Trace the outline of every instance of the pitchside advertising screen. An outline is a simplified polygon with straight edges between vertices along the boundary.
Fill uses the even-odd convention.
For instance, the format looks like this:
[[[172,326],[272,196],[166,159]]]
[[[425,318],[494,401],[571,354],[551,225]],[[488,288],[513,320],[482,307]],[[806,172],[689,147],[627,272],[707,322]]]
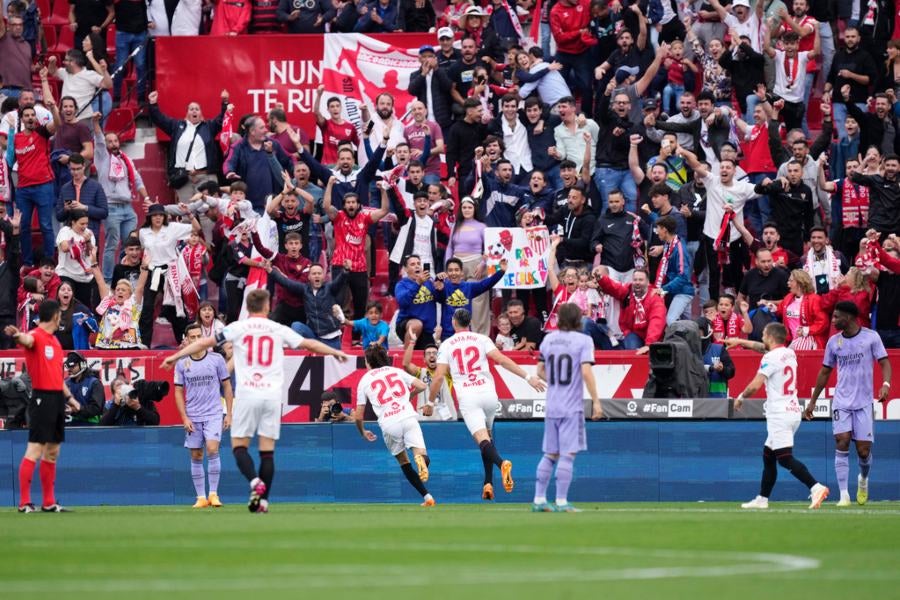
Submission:
[[[648,376],[648,363],[646,357],[618,351],[597,353],[593,369],[606,418],[615,419],[763,419],[765,406],[761,391],[758,400],[748,400],[740,412],[736,412],[728,399],[644,399],[641,395]],[[287,350],[282,398],[284,423],[311,422],[318,413],[323,391],[335,391],[344,407],[354,407],[357,384],[365,371],[364,357],[356,355],[344,364],[330,357],[310,356]],[[162,370],[159,365],[170,352],[145,351],[121,352],[84,351],[90,368],[96,372],[106,388],[106,397],[110,399],[109,384],[118,376],[130,382],[141,380],[172,381],[172,371]],[[504,369],[491,365],[501,406],[497,417],[501,419],[543,419],[545,407],[545,395],[534,391],[526,382]],[[798,392],[802,402],[811,395],[822,360],[822,351],[798,352]],[[755,376],[761,355],[745,351],[732,353],[737,373],[730,383],[731,395],[738,395]],[[0,352],[0,378],[7,379],[23,372],[24,360],[19,352]],[[173,392],[158,404],[162,425],[181,425],[175,405]],[[509,356],[530,373],[534,373],[537,365],[537,354],[511,351]],[[833,393],[834,373],[823,398],[817,403],[816,417],[830,418],[830,403],[827,399]],[[900,351],[890,351],[889,356],[895,372],[900,366]],[[885,418],[888,407],[877,403],[875,410],[876,418]],[[402,353],[392,352],[395,366],[400,366]],[[416,353],[412,362],[423,365],[422,353]],[[881,378],[876,369],[873,385],[880,388]],[[585,390],[585,414],[590,415],[590,403]]]

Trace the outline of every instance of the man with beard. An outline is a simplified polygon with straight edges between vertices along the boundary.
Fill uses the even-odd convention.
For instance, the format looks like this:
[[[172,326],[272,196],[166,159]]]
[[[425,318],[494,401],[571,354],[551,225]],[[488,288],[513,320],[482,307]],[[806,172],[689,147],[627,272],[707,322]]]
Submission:
[[[474,163],[471,158],[484,139],[487,132],[485,127],[481,120],[482,106],[477,98],[468,98],[463,102],[464,118],[455,122],[450,129],[447,139],[447,186],[452,189],[458,181],[465,181],[474,170]],[[463,192],[468,193],[469,189]]]
[[[298,150],[291,137],[289,129],[293,129],[299,133],[301,143],[305,150],[309,151],[309,137],[303,129],[289,124],[285,111],[279,106],[269,111],[267,115],[267,124],[269,132],[269,139],[276,141],[288,155],[294,155]]]
[[[866,111],[866,103],[869,95],[868,91],[871,84],[875,82],[877,75],[874,65],[874,60],[866,50],[860,48],[860,34],[858,28],[848,27],[844,32],[844,46],[835,53],[831,69],[824,87],[826,93],[831,93],[833,89],[841,90],[845,85],[850,85],[850,92],[848,102],[855,104],[860,111]],[[848,133],[843,125],[848,114],[848,110],[845,104],[836,101],[833,107],[834,117],[838,130],[839,137]]]
[[[649,273],[643,268],[635,269],[631,283],[623,284],[616,282],[604,274],[604,267],[596,267],[593,272],[601,291],[611,296],[623,304],[623,309],[618,321],[623,335],[621,349],[630,350],[637,350],[637,354],[646,354],[651,344],[662,340],[666,325],[666,307],[662,296],[658,295],[650,283]]]
[[[435,399],[433,406],[427,403],[427,391],[418,395],[416,405],[419,421],[454,421],[458,419],[457,409],[452,394],[452,378],[448,372],[444,378],[444,384]],[[405,346],[402,362],[405,371],[430,386],[433,380],[437,365],[438,346],[434,344],[428,344],[423,351],[424,366],[420,366],[412,362],[413,353],[416,342],[416,335],[408,335],[410,341]]]
[[[394,98],[388,93],[381,93],[375,98],[376,107],[375,114],[371,119],[373,125],[369,134],[370,146],[375,147],[383,138],[387,138],[387,148],[393,149],[398,145],[405,142],[404,133],[404,124],[394,115]],[[368,110],[364,104],[362,110],[363,121],[367,121]]]
[[[94,113],[93,120],[94,163],[97,171],[97,178],[106,196],[108,211],[105,223],[105,238],[102,262],[103,275],[107,283],[112,282],[113,271],[119,255],[119,246],[137,226],[137,216],[132,204],[132,198],[140,197],[145,204],[150,202],[149,195],[141,177],[131,158],[121,151],[120,141],[117,134],[112,132],[104,134],[101,125],[101,113]]]
[[[599,98],[597,114],[599,132],[597,136],[596,161],[596,169],[594,173],[594,182],[600,192],[602,204],[606,204],[609,193],[616,188],[624,193],[626,200],[626,210],[635,211],[637,199],[637,187],[628,167],[628,156],[630,148],[630,135],[636,124],[629,119],[631,100],[628,94],[621,92],[612,95],[608,85],[606,92]]]
[[[97,62],[90,51],[86,55],[80,49],[72,49],[67,52],[64,59],[65,68],[57,68],[56,56],[52,54],[48,60],[48,71],[63,81],[61,96],[70,96],[74,98],[78,107],[84,107],[91,104],[94,95],[98,88],[111,90],[113,83],[105,64]],[[75,119],[80,120],[88,120],[92,118],[92,111],[86,107]],[[90,61],[92,69],[87,68],[88,61]]]
[[[543,112],[544,108],[540,100],[534,97],[529,97],[524,100],[524,118],[520,118],[525,127],[528,143],[531,153],[532,165],[535,169],[543,172],[551,189],[557,189],[563,186],[560,176],[560,163],[551,154],[551,149],[555,152],[554,128],[561,122],[558,116]]]
[[[483,62],[477,58],[477,43],[472,37],[462,39],[460,48],[461,54],[459,61],[451,66],[448,74],[452,84],[451,95],[458,108],[465,108],[465,101],[474,82],[474,72],[477,66],[485,66]]]
[[[556,259],[561,266],[583,266],[592,264],[594,253],[591,243],[596,217],[586,206],[586,192],[580,187],[576,186],[569,190],[568,207],[566,211],[558,211],[547,223],[550,228],[555,226],[563,228]]]
[[[557,107],[561,123],[554,128],[554,145],[546,152],[550,157],[563,162],[572,161],[575,165],[575,171],[587,170],[588,174],[593,174],[595,166],[593,146],[601,141],[599,124],[591,119],[580,119],[576,109],[576,100],[570,96],[559,100]],[[588,160],[584,160],[586,156],[590,156]]]
[[[34,52],[29,42],[23,38],[24,28],[24,21],[21,15],[9,15],[7,22],[0,18],[0,53],[4,57],[0,64],[0,94],[7,97],[18,98],[23,91],[32,88],[31,66]]]
[[[60,101],[60,113],[62,121],[53,139],[53,146],[51,152],[51,159],[55,177],[56,193],[58,194],[60,188],[71,179],[68,169],[69,157],[75,154],[80,154],[88,163],[92,160],[94,151],[91,130],[85,122],[75,120],[78,107],[75,99],[70,96],[63,96]]]
[[[430,112],[424,101],[416,100],[411,106],[413,121],[404,128],[404,136],[409,145],[412,159],[424,164],[424,183],[440,183],[441,157],[446,151],[444,140],[443,127],[436,119],[431,120],[427,118]],[[423,155],[426,144],[426,137],[428,141],[429,151],[428,157]],[[447,121],[449,127],[449,108],[448,110]]]
[[[752,307],[763,306],[770,302],[779,301],[789,292],[787,282],[789,275],[788,270],[782,266],[778,266],[774,261],[772,251],[764,246],[756,249],[755,258],[756,267],[749,269],[743,278],[736,304],[740,306],[745,301]]]
[[[55,238],[52,220],[54,204],[54,180],[49,158],[49,140],[60,124],[60,114],[52,97],[48,97],[43,101],[52,111],[53,121],[45,126],[39,125],[34,107],[26,107],[20,110],[21,131],[16,133],[12,142],[19,173],[15,196],[17,207],[22,213],[22,224],[31,224],[34,209],[37,208],[43,244],[44,257],[53,257],[55,250]],[[34,264],[31,235],[22,235],[21,239],[22,259],[23,265],[30,266]]]
[[[848,83],[840,89],[844,104],[849,115],[856,119],[860,126],[861,134],[860,146],[864,149],[874,145],[884,154],[896,154],[900,148],[900,136],[897,132],[900,128],[900,123],[892,111],[892,101],[886,93],[875,93],[875,113],[864,112],[852,102],[851,87]]]
[[[595,68],[594,75],[600,86],[605,87],[609,81],[608,77],[612,77],[620,67],[635,67],[640,68],[644,63],[644,53],[647,41],[646,20],[636,3],[628,8],[637,14],[639,25],[639,33],[635,45],[633,33],[628,29],[622,29],[617,33],[616,41],[618,48],[611,54],[607,60]]]
[[[825,229],[817,226],[810,231],[810,247],[807,253],[802,268],[812,277],[815,287],[815,292],[821,296],[838,287],[850,265],[843,254],[833,249],[829,243]]]
[[[813,192],[802,180],[803,169],[800,161],[792,160],[786,166],[787,176],[778,178],[774,181],[767,179],[754,187],[756,193],[767,195],[770,199],[772,221],[778,224],[779,232],[785,249],[799,256],[803,251],[803,247],[813,226]]]
[[[859,172],[852,173],[848,178],[854,183],[861,185],[869,189],[869,212],[868,227],[886,235],[900,230],[900,181],[898,181],[898,172],[900,172],[900,158],[895,154],[887,154],[884,159],[884,175],[864,175]]]
[[[442,130],[448,131],[452,123],[452,100],[451,96],[452,88],[452,83],[445,68],[439,68],[438,59],[432,46],[422,46],[419,52],[420,69],[413,71],[410,76],[409,85],[409,93],[417,98],[424,105],[426,113],[422,120],[428,119],[439,124]],[[408,135],[406,141],[411,141]],[[415,119],[415,106],[413,115]]]
[[[578,185],[586,187],[591,185],[592,180],[590,172],[589,162],[583,162],[579,177],[579,172],[578,167],[574,161],[566,159],[561,162],[559,172],[562,186],[556,190],[553,202],[553,212],[566,209],[569,193],[572,188]]]
[[[829,114],[823,114],[822,132],[813,145],[813,150],[803,137],[796,138],[791,146],[792,156],[780,164],[777,173],[777,178],[787,177],[787,167],[790,162],[798,162],[802,168],[802,181],[813,193],[812,201],[818,225],[826,215],[830,215],[830,196],[818,187],[818,164],[810,155],[816,155],[816,149],[826,149],[830,141],[832,126]],[[770,127],[770,136],[772,135]]]
[[[673,124],[690,124],[700,119],[700,114],[697,109],[697,100],[694,94],[689,91],[685,91],[681,96],[679,102],[680,112],[667,118],[665,122]],[[685,148],[690,151],[696,153],[694,137],[690,130],[685,131],[676,132],[678,146]],[[656,143],[660,143],[665,132],[654,126],[648,126],[646,129],[648,139]]]
[[[412,254],[417,254],[424,265],[432,265],[436,268],[443,263],[443,256],[439,249],[440,242],[446,245],[447,237],[439,232],[432,216],[428,214],[429,208],[428,194],[425,190],[415,192],[413,202],[413,211],[403,210],[398,215],[397,223],[400,228],[390,253],[389,278],[389,293],[393,294],[394,287],[399,278],[399,268],[403,258]]]
[[[265,209],[267,198],[281,189],[283,183],[282,176],[273,171],[272,158],[278,163],[278,171],[291,172],[293,166],[290,158],[278,143],[267,139],[267,124],[261,117],[249,117],[245,137],[232,147],[231,157],[227,160],[224,169],[228,180],[242,180],[247,186],[247,198],[251,203],[255,212],[262,213]]]
[[[347,282],[353,305],[353,318],[361,318],[365,313],[365,307],[368,300],[369,278],[365,242],[368,228],[382,219],[389,211],[389,200],[386,188],[381,188],[381,208],[374,210],[363,209],[359,196],[354,193],[345,194],[343,198],[343,210],[338,210],[333,206],[332,201],[336,179],[332,176],[328,181],[323,200],[323,208],[333,224],[334,230],[335,249],[332,259],[332,265],[344,265],[348,260],[350,265],[347,275]],[[344,267],[332,266],[332,278],[344,272]]]
[[[845,256],[851,261],[859,251],[859,242],[864,238],[869,218],[869,189],[851,181],[848,176],[860,171],[860,161],[855,157],[848,159],[845,164],[847,178],[839,178],[827,182],[825,178],[824,166],[828,156],[823,153],[820,157],[819,164],[819,185],[822,189],[831,194],[837,194],[832,205],[832,238]]]
[[[301,236],[301,240],[304,248],[308,248],[309,244],[311,220],[315,207],[315,197],[311,194],[297,185],[284,173],[283,175],[284,185],[278,194],[271,197],[266,206],[266,212],[276,225],[279,243],[279,252],[283,253],[287,250],[285,244],[286,236],[290,233],[296,233]],[[303,254],[309,259],[308,251]],[[278,303],[276,298],[275,307]]]
[[[713,169],[717,166],[721,145],[730,138],[731,130],[730,110],[726,107],[715,107],[715,98],[711,92],[703,90],[698,97],[697,104],[700,118],[683,122],[677,122],[672,119],[651,123],[650,126],[662,131],[678,133],[689,133],[693,138],[692,146],[698,149],[697,156],[707,161]],[[680,144],[681,148],[687,148]]]
[[[453,65],[461,59],[461,52],[454,47],[454,32],[452,28],[448,27],[441,27],[437,32],[439,45],[439,49],[437,53],[437,60],[439,69],[443,71],[448,72]]]

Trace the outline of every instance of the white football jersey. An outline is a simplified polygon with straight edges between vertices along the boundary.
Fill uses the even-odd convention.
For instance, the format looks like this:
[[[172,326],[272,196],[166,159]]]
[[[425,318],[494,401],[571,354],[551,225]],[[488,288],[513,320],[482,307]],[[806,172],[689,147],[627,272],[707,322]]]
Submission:
[[[776,416],[788,414],[800,414],[800,408],[797,395],[797,358],[794,350],[786,347],[779,347],[768,352],[763,356],[758,373],[765,376],[767,401],[766,406],[766,416]]]
[[[283,347],[299,348],[304,338],[289,328],[263,317],[252,317],[228,324],[216,337],[219,342],[233,342],[235,372],[237,381],[235,396],[239,398],[249,396],[275,400],[281,404],[284,375],[284,360]]]
[[[448,365],[457,399],[461,402],[478,399],[489,398],[497,398],[495,383],[489,367],[488,353],[496,349],[494,344],[487,336],[469,331],[457,333],[447,340],[441,343],[436,363]]]
[[[367,372],[359,382],[357,390],[357,407],[363,410],[367,401],[371,404],[381,427],[408,418],[416,419],[417,415],[409,400],[411,384],[416,379],[403,370],[395,367],[385,366]]]

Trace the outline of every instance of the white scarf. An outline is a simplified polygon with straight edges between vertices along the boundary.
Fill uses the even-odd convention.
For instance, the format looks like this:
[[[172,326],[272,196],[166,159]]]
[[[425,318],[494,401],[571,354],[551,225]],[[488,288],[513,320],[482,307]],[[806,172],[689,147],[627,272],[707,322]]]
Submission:
[[[825,256],[824,260],[816,260],[815,252],[811,247],[807,254],[803,268],[812,278],[815,282],[816,277],[823,274],[828,277],[829,289],[835,289],[842,276],[840,269],[840,262],[835,255],[831,246],[826,244],[825,249]]]

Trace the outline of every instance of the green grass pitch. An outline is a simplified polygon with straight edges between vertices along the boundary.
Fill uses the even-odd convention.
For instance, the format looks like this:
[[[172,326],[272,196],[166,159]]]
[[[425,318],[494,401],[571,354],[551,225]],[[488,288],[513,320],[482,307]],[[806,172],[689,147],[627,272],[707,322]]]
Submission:
[[[835,509],[832,502],[815,512],[798,503],[774,503],[768,512],[743,513],[735,504],[581,504],[581,514],[532,514],[528,505],[438,505],[434,510],[406,505],[274,504],[269,515],[251,515],[242,504],[198,511],[187,507],[79,507],[73,514],[19,514],[13,511],[0,512],[0,538],[4,565],[0,598],[203,598],[405,599],[698,598],[755,599],[900,598],[900,503],[875,502],[864,508]]]

